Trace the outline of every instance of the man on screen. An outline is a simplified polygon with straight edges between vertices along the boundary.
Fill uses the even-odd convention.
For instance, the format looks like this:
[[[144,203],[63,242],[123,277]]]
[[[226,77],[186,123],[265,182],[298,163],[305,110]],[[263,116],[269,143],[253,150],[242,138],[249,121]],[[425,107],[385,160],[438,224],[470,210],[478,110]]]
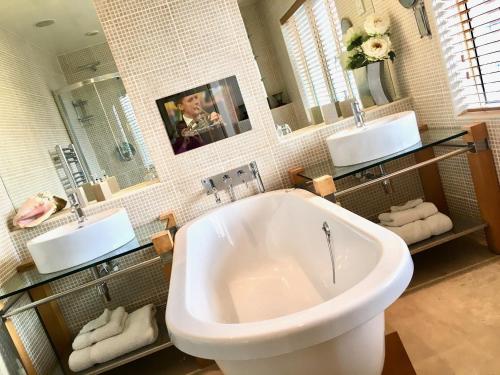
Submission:
[[[206,144],[200,135],[199,132],[214,124],[222,124],[222,119],[221,115],[214,111],[210,113],[206,112],[203,107],[200,93],[190,92],[186,92],[178,95],[175,101],[177,108],[181,114],[182,118],[176,125],[178,137],[173,145],[176,154],[196,148]]]

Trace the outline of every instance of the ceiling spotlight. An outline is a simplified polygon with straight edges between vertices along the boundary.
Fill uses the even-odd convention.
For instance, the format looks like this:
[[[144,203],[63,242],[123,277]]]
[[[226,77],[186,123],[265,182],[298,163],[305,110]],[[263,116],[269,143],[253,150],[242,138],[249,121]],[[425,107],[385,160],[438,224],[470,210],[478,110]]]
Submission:
[[[86,32],[85,35],[88,36],[94,36],[99,34],[99,31],[97,30],[91,30],[93,31]]]
[[[40,28],[49,26],[53,25],[56,21],[53,19],[45,19],[47,20],[42,20],[36,23],[35,22],[35,26]]]

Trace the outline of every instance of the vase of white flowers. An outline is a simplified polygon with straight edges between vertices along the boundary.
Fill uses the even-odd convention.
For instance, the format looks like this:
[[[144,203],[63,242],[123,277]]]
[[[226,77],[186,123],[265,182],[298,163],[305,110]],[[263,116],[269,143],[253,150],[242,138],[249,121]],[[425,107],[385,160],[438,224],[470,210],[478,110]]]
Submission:
[[[344,41],[348,51],[342,56],[343,64],[345,68],[353,71],[358,87],[359,92],[364,106],[367,107],[374,104],[381,105],[390,102],[390,98],[385,89],[383,77],[384,69],[384,64],[386,60],[394,60],[396,56],[389,36],[389,31],[390,25],[388,19],[384,16],[376,14],[372,14],[366,18],[363,29],[352,27],[348,29],[344,36]]]

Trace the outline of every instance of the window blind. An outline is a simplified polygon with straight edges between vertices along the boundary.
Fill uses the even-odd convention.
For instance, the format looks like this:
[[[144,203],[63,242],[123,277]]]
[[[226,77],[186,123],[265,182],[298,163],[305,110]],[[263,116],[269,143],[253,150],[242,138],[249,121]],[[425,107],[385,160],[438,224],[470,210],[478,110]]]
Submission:
[[[486,110],[500,107],[500,0],[443,0],[435,2],[435,10],[446,62],[449,73],[450,82],[458,112],[481,110]]]
[[[286,21],[282,27],[285,40],[291,61],[305,101],[308,108],[326,104],[336,101],[345,100],[349,95],[350,89],[348,85],[348,79],[340,64],[339,57],[342,50],[341,39],[342,35],[334,0],[305,0]]]

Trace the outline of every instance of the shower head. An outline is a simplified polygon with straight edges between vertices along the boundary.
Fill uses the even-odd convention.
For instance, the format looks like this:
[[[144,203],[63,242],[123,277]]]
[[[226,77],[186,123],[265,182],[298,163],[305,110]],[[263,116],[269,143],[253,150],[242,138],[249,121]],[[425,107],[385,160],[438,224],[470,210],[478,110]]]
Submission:
[[[102,63],[100,61],[97,61],[83,65],[78,66],[76,70],[78,72],[85,70],[88,70],[97,71],[97,67]]]

